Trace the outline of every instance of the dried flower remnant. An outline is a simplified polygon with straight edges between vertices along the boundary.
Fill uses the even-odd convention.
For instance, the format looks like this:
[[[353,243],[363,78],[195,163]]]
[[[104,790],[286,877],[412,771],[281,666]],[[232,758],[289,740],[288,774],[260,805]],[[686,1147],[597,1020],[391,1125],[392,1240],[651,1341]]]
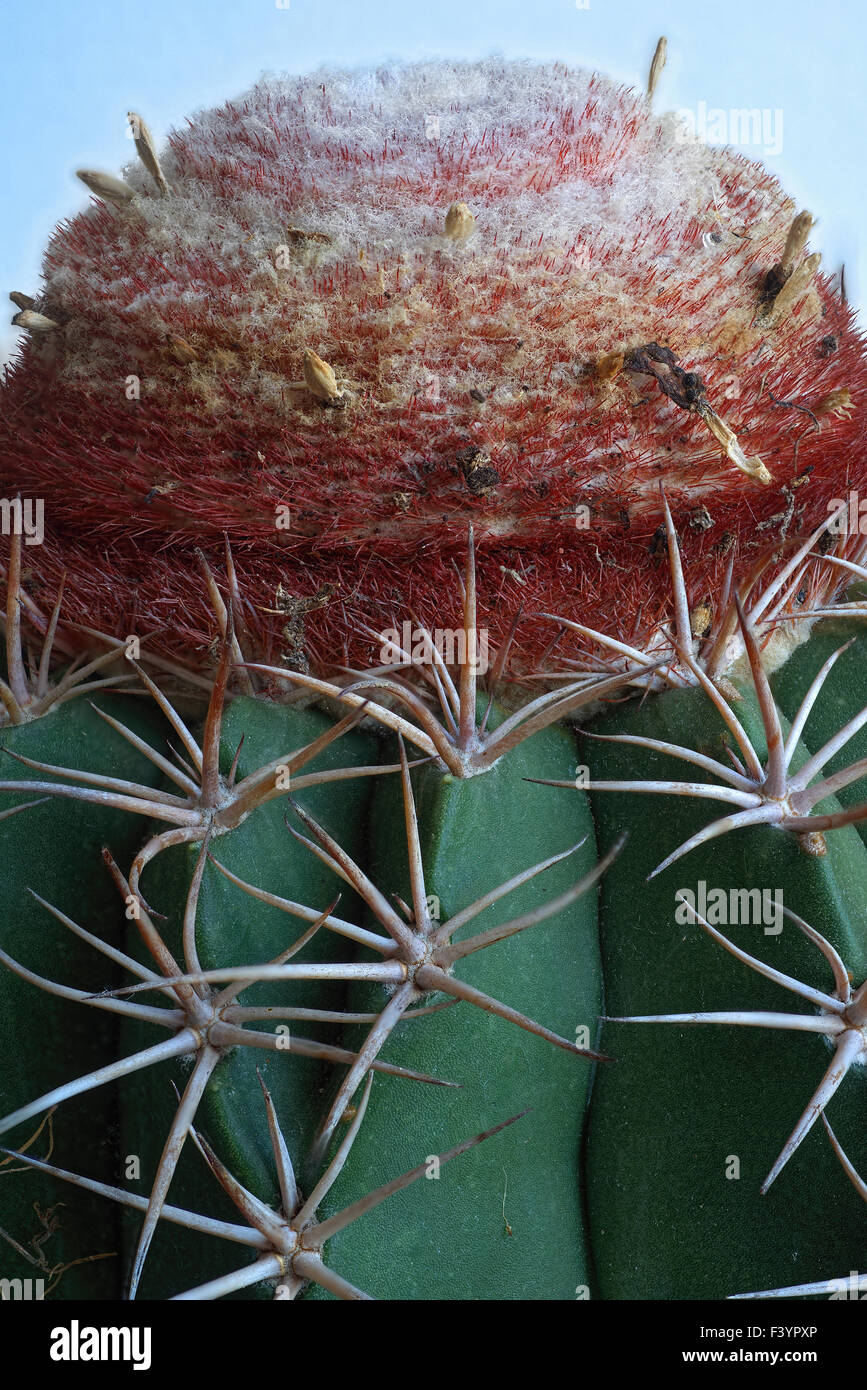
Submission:
[[[459,241],[467,239],[475,228],[475,217],[466,203],[456,202],[449,208],[445,218],[445,235],[452,240]]]
[[[336,377],[332,366],[316,354],[311,348],[304,353],[303,366],[304,379],[310,391],[319,399],[329,404],[334,402],[340,395]]]
[[[60,326],[55,320],[32,309],[25,309],[14,316],[11,321],[13,325],[35,333],[45,333],[52,332]]]
[[[658,41],[651,64],[647,86],[647,100],[652,101],[667,58],[667,38],[663,35]]]
[[[127,116],[138,155],[160,192],[167,197],[170,190],[163,171],[151,132],[141,116],[137,112],[130,111]]]
[[[792,275],[796,262],[804,250],[814,219],[808,211],[804,210],[796,216],[791,225],[780,261],[776,263],[766,275],[762,287],[762,300],[770,306],[776,298],[783,286]]]
[[[77,171],[77,176],[96,196],[119,206],[126,206],[135,196],[135,190],[123,181],[112,175],[99,171],[81,169]]]
[[[821,399],[814,408],[814,412],[817,416],[830,415],[847,418],[855,408],[848,388],[838,388]]]

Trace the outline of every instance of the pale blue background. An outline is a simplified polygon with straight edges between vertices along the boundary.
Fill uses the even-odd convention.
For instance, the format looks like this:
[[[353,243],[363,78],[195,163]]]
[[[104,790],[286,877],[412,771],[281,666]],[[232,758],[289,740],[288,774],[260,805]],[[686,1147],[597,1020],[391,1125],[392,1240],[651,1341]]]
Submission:
[[[124,113],[131,108],[140,111],[159,141],[190,112],[237,95],[264,70],[302,72],[326,62],[344,65],[440,55],[483,56],[493,51],[599,68],[631,84],[643,86],[657,37],[666,33],[670,52],[656,100],[657,108],[766,108],[784,113],[782,151],[765,159],[792,195],[822,219],[811,240],[833,271],[845,260],[848,298],[862,309],[867,295],[867,246],[859,233],[865,219],[865,135],[867,131],[867,7],[849,0],[724,0],[590,0],[585,9],[573,0],[437,0],[193,0],[2,0],[0,43],[3,90],[0,99],[0,181],[5,205],[0,236],[0,293],[37,288],[41,250],[54,223],[85,204],[89,195],[73,174],[80,165],[116,172],[132,151]],[[0,301],[0,359],[9,355],[18,333],[5,325]],[[744,146],[744,154],[763,158],[762,151]]]

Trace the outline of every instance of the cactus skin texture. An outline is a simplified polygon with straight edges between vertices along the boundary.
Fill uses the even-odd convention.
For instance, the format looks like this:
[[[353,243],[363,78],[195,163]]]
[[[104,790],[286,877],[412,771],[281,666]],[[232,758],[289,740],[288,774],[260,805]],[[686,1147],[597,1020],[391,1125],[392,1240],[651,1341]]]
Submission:
[[[845,1180],[818,1125],[763,1198],[758,1190],[832,1057],[823,1038],[750,1027],[611,1024],[603,1030],[603,1047],[618,1059],[618,1066],[599,1072],[591,1109],[587,1158],[591,1232],[603,1298],[718,1298],[837,1273],[837,1266],[860,1267],[863,1223],[859,1199]],[[598,834],[603,838],[614,826],[630,832],[629,853],[612,866],[602,885],[601,932],[608,1016],[787,1009],[792,998],[720,949],[685,912],[675,917],[677,889],[768,890],[831,939],[859,984],[867,972],[864,923],[865,848],[853,826],[832,832],[826,857],[808,858],[790,833],[766,827],[737,830],[645,881],[662,856],[708,821],[706,804],[680,798],[655,815],[650,798],[598,793],[593,798]],[[657,696],[650,707],[604,716],[593,728],[684,742],[718,754],[724,726],[699,692],[679,691]],[[787,920],[775,935],[754,921],[719,927],[738,946],[797,979],[827,990],[829,970],[819,954]],[[598,744],[591,756],[594,774],[614,778],[682,776],[682,769],[664,756],[614,744]],[[862,1119],[867,1098],[863,1068],[855,1067],[832,1103],[831,1116],[844,1147],[853,1156],[863,1154]]]
[[[685,143],[646,98],[564,67],[490,61],[268,83],[174,135],[161,158],[145,126],[133,127],[143,170],[81,174],[96,201],[52,239],[41,297],[13,296],[27,340],[4,385],[0,488],[46,498],[49,528],[24,584],[20,535],[9,547],[0,741],[7,752],[0,769],[2,947],[39,978],[4,977],[0,1041],[27,1060],[0,1103],[0,1231],[23,1278],[45,1268],[55,1299],[715,1299],[807,1285],[862,1265],[867,955],[867,694],[863,657],[864,538],[832,527],[836,498],[863,478],[864,343],[851,312],[806,245],[811,224],[761,168],[730,152]],[[104,557],[79,533],[82,508],[99,513]],[[30,887],[93,936],[85,940],[25,896]],[[31,1237],[66,1202],[43,1263]],[[703,917],[701,886],[725,894],[726,918]],[[736,918],[753,890],[782,916]],[[449,118],[430,136],[421,117],[438,100]],[[61,994],[70,985],[100,995],[113,1012]],[[91,656],[99,703],[111,725],[86,703]],[[58,599],[51,619],[32,593]]]
[[[427,1139],[445,1124],[453,1137],[491,1122],[517,1100],[531,1112],[494,1146],[479,1146],[460,1169],[460,1186],[439,1194],[437,1178],[420,1184],[335,1238],[334,1254],[378,1297],[425,1299],[569,1299],[581,1285],[589,1296],[591,1281],[580,1172],[581,1142],[591,1069],[565,1052],[484,1012],[461,1003],[433,1017],[401,1024],[388,1051],[389,1058],[424,1072],[437,1069],[463,1083],[456,1095],[427,1089],[416,1097],[409,1114],[399,1080],[386,1077],[375,1090],[352,1159],[328,1199],[338,1206],[361,1195],[377,1172],[385,1146],[398,1166],[407,1166]],[[414,784],[426,888],[438,897],[443,921],[507,877],[584,840],[581,850],[491,907],[457,938],[492,928],[563,893],[596,863],[595,838],[586,800],[576,796],[556,823],[549,821],[547,792],[521,780],[529,774],[574,772],[574,743],[565,730],[553,729],[534,736],[481,777],[460,781],[431,767],[419,768]],[[534,1017],[569,1039],[584,1026],[593,1045],[602,998],[595,893],[590,891],[560,914],[461,962],[456,971],[473,985]],[[371,876],[410,900],[400,788],[390,779],[377,787],[372,808]],[[412,1230],[413,1258],[395,1258],[406,1246]],[[347,1046],[359,1045],[357,1027],[344,1039]],[[485,849],[496,842],[495,858]]]
[[[261,1073],[284,1120],[284,1134],[292,1152],[305,1152],[318,1125],[329,1066],[314,1059],[237,1047],[219,1062],[196,1119],[233,1172],[265,1202],[277,1200],[257,1070]],[[213,855],[228,870],[243,876],[261,865],[261,887],[303,903],[333,900],[342,891],[341,916],[356,921],[351,892],[311,855],[295,853],[284,820],[284,799],[265,807],[252,819],[213,843]],[[210,865],[206,868],[197,916],[200,959],[204,968],[276,958],[297,935],[297,924],[280,911],[250,898]],[[330,726],[326,716],[314,710],[296,710],[240,698],[228,708],[222,730],[221,766],[228,773],[242,734],[244,739],[238,770],[239,778],[267,762],[275,750],[305,746]],[[141,1180],[129,1189],[147,1194],[177,1105],[165,1067],[139,1073],[121,1093],[121,1124],[131,1152],[141,1156]],[[232,1252],[221,1244],[165,1225],[156,1236],[140,1296],[155,1297],[216,1277],[231,1267]],[[312,789],[308,805],[355,854],[361,852],[368,812],[370,781],[357,779]],[[181,846],[158,857],[143,875],[143,895],[173,923],[180,921],[200,848]],[[208,1175],[201,1156],[188,1145],[171,1188],[170,1201],[231,1220],[236,1214]],[[310,768],[362,765],[376,761],[377,740],[354,732],[326,751]],[[329,986],[297,985],[291,1001],[299,1007],[341,1008],[341,983]],[[341,938],[320,933],[316,960],[336,960]],[[290,1024],[291,1030],[337,1043],[334,1027]],[[138,1242],[140,1222],[131,1216],[126,1222],[126,1251],[129,1262]],[[152,1042],[141,1025],[129,1024],[126,1051]],[[267,986],[254,986],[244,994],[245,1005],[268,1004]],[[181,1090],[189,1077],[189,1067],[180,1062],[173,1067],[174,1084]],[[255,1024],[275,1035],[275,1024]]]
[[[127,858],[138,848],[137,824],[112,810],[47,798],[43,803],[0,822],[0,916],[3,924],[0,948],[27,969],[56,977],[83,991],[121,984],[120,973],[104,960],[102,973],[92,950],[28,895],[32,891],[57,910],[116,942],[117,895],[101,864],[101,846],[109,841],[120,858]],[[62,1184],[26,1171],[6,1172],[17,1164],[0,1166],[0,1227],[42,1264],[33,1265],[4,1241],[0,1256],[8,1278],[43,1278],[52,1297],[111,1298],[120,1280],[118,1214],[107,1203],[93,1209]],[[34,1021],[34,985],[4,969],[0,1031],[4,1063],[0,1085],[0,1107],[4,1115],[70,1076],[111,1062],[117,1055],[119,1027],[116,1015],[60,998],[45,999]],[[48,713],[40,720],[0,730],[0,745],[7,751],[49,763],[71,762],[83,770],[100,771],[110,766],[115,776],[157,782],[160,774],[112,732],[83,698]],[[97,1094],[83,1097],[75,1117],[61,1107],[52,1118],[54,1160],[107,1181],[116,1181],[117,1115]],[[130,723],[141,736],[155,741],[164,734],[159,713],[121,696],[95,695],[99,708]],[[33,1203],[45,1212],[54,1207],[59,1224],[41,1250],[29,1247],[31,1238],[45,1235]],[[108,1253],[113,1258],[74,1267],[61,1275],[50,1273],[83,1257]],[[0,793],[0,814],[32,797]],[[27,774],[27,770],[4,756],[4,772]],[[32,1151],[47,1152],[46,1131]],[[27,1133],[35,1132],[41,1121],[34,1118]]]

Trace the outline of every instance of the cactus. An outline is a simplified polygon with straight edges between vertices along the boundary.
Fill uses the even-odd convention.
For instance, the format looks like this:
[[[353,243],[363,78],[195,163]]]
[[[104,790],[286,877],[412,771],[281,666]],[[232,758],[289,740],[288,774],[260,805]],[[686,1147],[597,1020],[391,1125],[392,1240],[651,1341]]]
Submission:
[[[693,141],[651,106],[666,51],[661,41],[644,96],[558,64],[428,64],[264,83],[157,147],[141,116],[129,113],[139,163],[116,176],[80,171],[95,201],[51,240],[40,297],[12,294],[26,341],[4,384],[2,479],[14,533],[7,567],[2,745],[4,1034],[29,1058],[21,1083],[3,1083],[2,1239],[63,1298],[672,1298],[812,1294],[860,1250],[863,1155],[867,718],[861,663],[865,545],[840,519],[863,470],[857,409],[866,356],[850,310],[807,247],[812,222],[755,163]],[[21,563],[28,523],[40,545],[35,581]],[[83,513],[99,517],[99,555],[80,531]],[[33,496],[46,506],[47,532],[35,535]],[[759,904],[759,917],[740,922],[730,904]],[[26,1236],[33,1203],[45,1238]],[[46,1029],[64,1046],[39,1051]]]

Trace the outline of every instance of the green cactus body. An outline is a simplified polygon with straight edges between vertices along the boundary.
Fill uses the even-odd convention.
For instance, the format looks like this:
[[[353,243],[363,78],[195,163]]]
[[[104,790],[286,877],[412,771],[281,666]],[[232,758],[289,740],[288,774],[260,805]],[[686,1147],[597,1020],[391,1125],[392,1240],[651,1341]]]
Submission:
[[[338,1235],[327,1248],[328,1260],[378,1297],[402,1299],[566,1299],[587,1296],[592,1279],[585,1239],[579,1166],[584,1114],[592,1076],[592,1064],[463,1001],[441,1012],[399,1024],[384,1051],[390,1060],[461,1083],[459,1092],[418,1086],[408,1095],[404,1084],[390,1077],[375,1078],[370,1104],[348,1165],[329,1197],[325,1213],[354,1201],[379,1180],[414,1166],[466,1134],[529,1107],[521,1121],[430,1179],[420,1181]],[[595,864],[594,834],[586,797],[577,794],[552,818],[549,792],[522,779],[532,776],[574,776],[575,744],[567,730],[551,729],[533,737],[485,774],[459,780],[428,766],[416,770],[413,779],[427,892],[437,897],[443,922],[504,880],[588,837],[581,849],[488,908],[457,939],[506,922],[566,891]],[[458,962],[455,974],[572,1040],[585,1027],[593,1046],[601,998],[595,887],[564,912]],[[376,786],[371,817],[371,875],[386,894],[395,891],[410,901],[402,789],[391,777]],[[383,995],[361,987],[349,991],[355,1007],[382,1008]],[[347,1032],[346,1046],[358,1047],[363,1033],[357,1026]],[[309,1297],[328,1296],[311,1287]]]
[[[349,1162],[319,1210],[326,1219],[399,1172],[425,1163],[460,1137],[527,1109],[519,1123],[443,1172],[400,1193],[333,1237],[325,1251],[330,1265],[366,1291],[385,1298],[712,1298],[838,1274],[861,1263],[862,1207],[818,1125],[764,1199],[758,1188],[831,1059],[827,1041],[817,1034],[758,1028],[606,1023],[603,1050],[617,1060],[599,1068],[584,1137],[592,1064],[465,1002],[397,1025],[379,1060],[461,1085],[458,1091],[379,1074]],[[573,886],[625,830],[630,843],[602,878],[601,919],[593,888],[553,918],[457,961],[454,976],[572,1040],[594,1047],[604,968],[606,1016],[792,1008],[782,990],[727,954],[676,908],[675,890],[768,894],[761,922],[718,919],[733,942],[786,974],[827,992],[829,968],[791,922],[779,929],[774,893],[832,941],[858,985],[867,973],[863,920],[867,849],[852,825],[832,830],[825,855],[806,855],[791,831],[761,825],[722,836],[646,881],[662,857],[710,821],[705,801],[578,789],[582,780],[684,778],[683,764],[663,754],[548,728],[507,753],[487,772],[460,779],[427,762],[411,772],[425,887],[433,913],[444,922],[511,877],[587,838],[581,849],[502,897],[456,934],[461,941],[542,907]],[[257,1070],[268,1086],[296,1164],[308,1153],[345,1067],[276,1050],[237,1047],[222,1056],[204,1092],[194,1123],[235,1177],[276,1210],[280,1204]],[[388,772],[299,789],[299,802],[385,894],[413,901],[401,776]],[[182,1092],[192,1071],[186,1058],[135,1074],[86,1098],[96,1142],[117,1152],[87,1155],[88,1173],[146,1195],[177,1106],[170,1077]],[[323,912],[341,891],[340,916],[360,922],[362,905],[326,864],[292,838],[283,819],[310,833],[282,795],[209,843],[213,859],[247,883]],[[198,904],[197,943],[203,969],[268,961],[303,933],[305,924],[248,894],[207,863]],[[92,899],[115,928],[120,906],[106,874],[103,910],[93,896],[101,876],[84,870],[80,846],[104,842],[130,855],[143,837],[134,816],[57,800],[0,825],[20,848],[23,827],[49,811],[85,879],[38,890],[80,921]],[[243,733],[238,779],[334,728],[325,713],[238,696],[225,710],[220,747],[221,772],[228,773]],[[720,759],[729,736],[704,691],[681,689],[605,712],[589,730],[676,742]],[[144,1297],[166,1297],[239,1267],[237,1246],[159,1223],[140,1290]],[[165,851],[145,870],[141,889],[171,950],[182,960],[179,925],[202,846],[197,840]],[[48,719],[8,735],[42,760],[108,766],[106,726],[81,703],[64,715],[61,756]],[[244,986],[242,1004],[380,1011],[385,999],[379,986],[319,982]],[[188,1139],[166,1200],[189,1211],[229,1222],[238,1215]],[[343,733],[304,772],[394,763],[394,744],[357,732]],[[866,1080],[858,1063],[831,1104],[835,1130],[858,1166]],[[77,1194],[91,1245],[100,1222],[122,1237],[127,1264],[139,1239],[141,1216]],[[95,1059],[64,1045],[80,1070],[153,1044],[153,1027],[126,1021]],[[303,1023],[290,1030],[357,1052],[369,1026]],[[119,1263],[82,1268],[81,1289],[89,1297],[118,1297],[124,1287]],[[370,958],[370,952],[321,929],[307,955],[318,962]],[[754,693],[732,703],[760,758],[768,756]],[[137,728],[159,747],[164,725],[147,712]],[[143,775],[124,746],[113,772]],[[270,1298],[274,1278],[233,1296]],[[78,1115],[71,1166],[85,1170]],[[80,1011],[83,1006],[52,1000],[47,1010]],[[835,704],[828,731],[851,712]],[[810,756],[799,744],[792,771]],[[99,988],[113,983],[99,962]],[[310,1284],[307,1297],[329,1296]]]
[[[624,1023],[606,1023],[602,1044],[618,1061],[599,1072],[590,1112],[587,1167],[591,1238],[602,1297],[625,1299],[716,1298],[823,1277],[862,1266],[864,1240],[863,1204],[843,1176],[818,1124],[763,1198],[758,1189],[832,1059],[824,1037],[755,1027]],[[648,882],[645,878],[668,852],[709,821],[708,802],[601,792],[593,794],[593,810],[602,844],[616,830],[630,832],[628,851],[609,869],[601,890],[601,934],[608,1017],[717,1010],[789,1010],[808,1007],[719,948],[685,912],[676,920],[676,889],[781,889],[785,904],[821,931],[838,949],[858,985],[867,971],[864,919],[865,847],[852,826],[833,831],[825,857],[806,856],[791,832],[764,826],[738,830],[691,853]],[[592,726],[595,733],[629,732],[680,743],[720,756],[722,725],[702,692],[676,691],[603,717]],[[722,925],[725,935],[747,952],[800,980],[827,991],[831,972],[817,951],[788,920],[778,933],[773,924]],[[684,777],[683,765],[658,753],[618,744],[586,743],[593,779]],[[835,1130],[857,1163],[863,1153],[863,1117],[867,1094],[862,1066],[855,1066],[830,1105]],[[759,727],[751,695],[734,707],[751,734]]]
[[[291,1154],[304,1155],[321,1116],[330,1064],[286,1051],[239,1047],[223,1055],[210,1080],[194,1122],[235,1176],[266,1202],[279,1205],[257,1068],[273,1096]],[[352,892],[302,846],[293,841],[284,822],[286,802],[284,797],[257,808],[241,826],[211,841],[211,854],[224,868],[275,894],[323,910],[341,893],[340,916],[357,921],[360,908]],[[249,896],[208,863],[196,914],[199,957],[204,970],[232,964],[255,964],[278,956],[305,930],[305,923]],[[228,708],[222,725],[221,766],[228,773],[242,735],[244,740],[238,764],[238,779],[293,749],[304,747],[329,728],[331,721],[322,713],[241,697]],[[139,1072],[122,1091],[121,1112],[126,1153],[140,1156],[140,1180],[125,1184],[131,1192],[148,1193],[178,1104],[170,1080],[182,1091],[191,1074],[188,1060]],[[219,1275],[238,1262],[238,1247],[162,1223],[156,1233],[142,1285],[142,1297],[165,1297]],[[363,856],[371,782],[363,777],[305,789],[302,798],[354,855]],[[167,850],[144,873],[142,885],[145,900],[169,918],[166,939],[179,959],[180,946],[172,929],[180,922],[201,846],[195,844]],[[230,1221],[238,1216],[189,1140],[167,1197],[172,1204]],[[342,1008],[341,982],[284,985],[250,985],[240,1002],[250,1007],[279,999],[299,1007]],[[311,771],[376,763],[379,741],[355,731],[343,737],[308,765]],[[346,950],[341,938],[323,930],[302,959],[335,960]],[[124,1052],[153,1044],[153,1028],[126,1023]],[[334,1027],[294,1022],[284,1027],[312,1039],[336,1040]],[[130,1211],[124,1221],[126,1256],[131,1257],[138,1241],[142,1216]],[[258,1285],[252,1296],[271,1297],[273,1288]],[[276,1026],[263,1021],[254,1027],[274,1035]]]
[[[0,914],[3,950],[26,968],[89,992],[120,984],[118,969],[31,898],[28,888],[87,929],[120,946],[118,897],[101,859],[102,845],[109,844],[120,857],[133,855],[142,830],[135,818],[89,804],[52,799],[0,822]],[[75,1192],[66,1185],[7,1160],[0,1168],[0,1227],[38,1263],[31,1264],[6,1240],[0,1240],[3,1274],[10,1278],[44,1278],[46,1290],[56,1280],[47,1273],[89,1255],[113,1253],[116,1257],[74,1266],[60,1277],[54,1297],[112,1297],[119,1288],[117,1215],[112,1205]],[[0,1113],[7,1114],[62,1083],[112,1062],[117,1057],[118,1018],[109,1012],[38,992],[32,983],[4,969],[0,1018],[0,1049],[5,1060],[0,1081]],[[1,730],[2,748],[44,763],[61,764],[155,784],[160,773],[112,731],[84,699],[77,699],[35,720]],[[116,1180],[117,1094],[109,1086],[63,1104],[52,1118],[55,1162],[109,1181]],[[99,694],[97,705],[154,743],[164,737],[161,717],[140,700]],[[25,1121],[0,1143],[23,1145],[45,1118],[41,1115]],[[0,793],[0,812],[39,795]],[[57,1224],[48,1240],[34,1203],[45,1213],[54,1206]],[[37,775],[5,756],[4,774],[26,778]],[[29,1152],[42,1156],[50,1150],[47,1124]]]

